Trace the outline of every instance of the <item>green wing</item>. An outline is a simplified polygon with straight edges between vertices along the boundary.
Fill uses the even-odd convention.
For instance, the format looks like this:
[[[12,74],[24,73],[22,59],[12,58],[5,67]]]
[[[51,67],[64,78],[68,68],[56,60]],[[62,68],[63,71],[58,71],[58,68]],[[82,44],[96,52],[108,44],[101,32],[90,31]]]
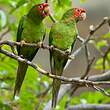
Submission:
[[[23,16],[20,21],[19,24],[17,33],[17,37],[16,41],[18,42],[22,41],[21,40],[22,33],[24,28],[23,27],[24,21],[26,16]],[[20,46],[17,46],[18,56],[20,52]]]
[[[67,51],[71,53],[72,50],[74,46],[74,44],[76,40],[77,34],[77,29],[75,25],[73,24],[65,24],[64,22],[60,22],[58,23],[53,25],[51,28],[49,36],[49,45],[52,45],[57,48],[63,51]],[[60,53],[53,51],[54,52],[50,51],[50,61],[51,73],[57,75],[61,76],[63,72],[63,71],[68,59],[64,57],[62,57],[62,55]],[[54,108],[56,106],[57,102],[58,95],[61,83],[62,82],[56,79],[54,79],[53,82],[52,98],[52,107]]]

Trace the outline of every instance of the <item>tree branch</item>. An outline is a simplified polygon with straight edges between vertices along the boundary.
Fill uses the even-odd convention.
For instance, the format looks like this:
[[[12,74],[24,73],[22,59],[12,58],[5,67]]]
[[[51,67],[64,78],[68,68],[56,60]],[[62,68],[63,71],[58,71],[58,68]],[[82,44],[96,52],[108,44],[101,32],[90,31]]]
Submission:
[[[104,17],[104,18],[98,25],[94,27],[95,26],[90,26],[90,31],[86,39],[84,40],[79,37],[78,37],[81,42],[82,42],[82,46],[75,51],[71,56],[65,52],[56,48],[52,46],[45,45],[42,43],[41,42],[37,44],[24,43],[20,42],[4,41],[0,41],[0,53],[1,53],[16,60],[27,64],[32,67],[37,71],[42,74],[47,76],[47,77],[56,79],[60,80],[66,84],[70,84],[69,88],[70,87],[72,87],[74,85],[78,85],[78,87],[82,86],[87,87],[91,87],[105,94],[106,95],[110,96],[110,94],[106,92],[103,88],[99,87],[96,86],[105,85],[110,85],[110,81],[106,81],[102,80],[100,81],[94,80],[90,80],[90,78],[86,79],[84,79],[87,75],[90,69],[91,65],[93,61],[89,62],[89,58],[87,46],[86,46],[93,34],[105,24],[108,23],[110,24],[110,18],[106,17]],[[27,60],[22,58],[19,56],[15,55],[15,54],[2,49],[3,44],[4,45],[9,45],[11,47],[18,46],[16,45],[22,46],[26,46],[30,47],[28,46],[35,48],[41,48],[46,49],[52,51],[56,51],[62,54],[62,57],[65,57],[69,59],[73,59],[73,57],[78,55],[78,54],[82,49],[84,46],[86,49],[86,53],[87,61],[88,65],[85,73],[81,78],[82,79],[78,78],[66,78],[68,77],[54,75],[44,70],[37,65]],[[102,76],[100,76],[100,78],[105,78]],[[67,89],[67,92],[69,89],[71,88]],[[48,2],[47,0],[46,2]],[[107,73],[106,75],[108,75]]]
[[[108,71],[104,73],[99,75],[95,75],[88,77],[88,80],[97,82],[98,80],[98,82],[101,81],[106,81],[110,80],[110,71]],[[68,84],[64,85],[61,85],[61,86],[58,97],[58,102],[62,99],[64,95],[68,93],[72,87],[72,86],[76,86],[76,84]],[[48,101],[50,102],[48,102],[43,110],[51,110],[51,100]],[[80,79],[80,77],[75,78],[78,79]]]
[[[11,47],[18,46],[16,45],[20,46],[29,47],[38,48],[47,49],[47,50],[59,52],[61,55],[62,53],[62,57],[65,57],[72,60],[73,59],[74,59],[73,55],[72,58],[69,53],[66,53],[66,51],[63,51],[59,49],[52,46],[45,45],[41,42],[37,43],[38,44],[34,43],[25,43],[24,41],[22,42],[6,41],[0,41],[0,47],[2,47],[4,45],[9,45]]]
[[[45,3],[48,3],[48,0],[45,0]]]
[[[104,82],[106,81],[97,82],[93,82],[88,80],[83,79],[85,80],[79,79],[81,80],[74,78],[69,78],[62,76],[54,75],[42,69],[37,65],[25,59],[21,58],[21,57],[14,54],[5,50],[0,49],[0,53],[1,53],[16,60],[27,64],[32,67],[40,73],[51,78],[57,79],[65,82],[68,84],[69,83],[74,83],[78,84],[82,86],[87,86],[87,85],[91,87],[91,86],[96,85],[106,85],[104,84],[109,85],[110,85],[110,82],[108,81]]]
[[[110,110],[110,105],[108,104],[99,104],[101,105],[93,104],[82,104],[80,105],[75,105],[74,107],[70,107],[66,110]]]
[[[92,62],[93,61],[89,62],[89,59],[88,54],[89,56],[88,51],[87,46],[86,46],[89,41],[90,41],[93,34],[105,24],[108,23],[110,24],[110,18],[106,17],[104,17],[104,18],[98,25],[94,27],[93,25],[91,26],[90,27],[90,31],[86,39],[85,40],[83,39],[79,36],[77,36],[77,39],[82,42],[82,46],[77,49],[71,56],[72,58],[72,56],[76,57],[83,48],[85,47],[86,51],[86,56],[88,57],[87,60],[88,65],[86,69],[86,71],[84,75],[82,75],[82,79],[86,77],[90,69]],[[74,87],[73,90],[74,91],[76,91],[78,87],[79,87],[81,86],[75,83],[74,84],[68,85],[67,84],[67,89],[65,84],[65,86],[66,90],[62,88],[63,94],[61,93],[61,89],[59,93],[58,101],[63,97],[66,92],[70,92],[70,90],[73,86]],[[95,76],[89,78],[94,78],[91,80],[98,81],[96,80],[101,81],[108,79],[109,78],[110,80],[110,74],[106,73],[108,74],[104,75],[106,74],[98,76],[95,77]],[[45,110],[50,110],[51,108],[51,100],[50,100],[44,109]],[[95,89],[94,87],[97,87],[95,86],[92,87]],[[104,93],[106,92],[105,90]]]

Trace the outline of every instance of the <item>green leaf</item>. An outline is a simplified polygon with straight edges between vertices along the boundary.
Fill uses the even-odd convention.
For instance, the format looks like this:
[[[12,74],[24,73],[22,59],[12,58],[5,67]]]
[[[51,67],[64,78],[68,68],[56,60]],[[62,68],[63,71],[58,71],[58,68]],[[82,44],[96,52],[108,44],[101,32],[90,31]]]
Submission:
[[[102,101],[104,97],[103,94],[102,94],[99,92],[93,92],[95,93],[91,92],[86,92],[82,94],[81,94],[80,98],[83,99],[84,99],[88,102],[86,103],[96,103],[96,104],[100,103],[101,99]],[[93,98],[93,96],[94,96],[94,97]]]
[[[71,0],[57,0],[59,1],[55,0],[53,1],[54,15],[57,20],[59,20],[61,18],[64,13],[65,12],[69,9],[71,8]]]
[[[105,38],[110,38],[110,32],[106,34],[102,37]]]
[[[107,46],[108,46],[107,40],[103,40],[99,41],[96,45],[97,49],[99,50],[104,47]]]
[[[5,103],[0,102],[0,109],[3,110],[12,110],[12,108],[7,104],[3,104]]]
[[[0,31],[2,27],[3,28],[6,24],[7,21],[6,16],[3,10],[0,10]]]
[[[99,58],[96,62],[95,67],[97,69],[102,69],[103,67],[102,62],[103,64],[103,58]]]

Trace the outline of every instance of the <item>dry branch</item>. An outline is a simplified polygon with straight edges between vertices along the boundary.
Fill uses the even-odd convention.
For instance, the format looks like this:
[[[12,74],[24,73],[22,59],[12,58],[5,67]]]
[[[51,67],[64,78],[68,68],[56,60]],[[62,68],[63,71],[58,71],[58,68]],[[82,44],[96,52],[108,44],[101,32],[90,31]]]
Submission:
[[[9,45],[11,47],[18,46],[16,45],[27,47],[39,48],[46,49],[51,51],[55,51],[61,53],[63,58],[64,57],[65,57],[72,60],[73,59],[75,58],[68,55],[71,55],[65,51],[65,52],[52,46],[45,45],[41,42],[37,43],[38,44],[34,43],[25,43],[24,41],[22,42],[6,41],[0,41],[0,47],[2,47],[4,45]]]
[[[45,45],[42,43],[41,42],[37,44],[33,44],[21,42],[4,41],[0,41],[0,53],[1,53],[7,56],[16,60],[27,64],[32,67],[37,71],[42,74],[47,76],[47,77],[56,79],[60,80],[66,84],[70,84],[70,88],[65,91],[68,91],[73,85],[77,85],[75,86],[74,86],[76,89],[72,88],[74,89],[74,92],[78,87],[82,87],[83,86],[87,87],[91,87],[105,94],[106,95],[110,96],[110,94],[106,92],[103,88],[99,87],[101,85],[110,85],[110,81],[105,80],[107,81],[101,80],[104,79],[104,76],[101,76],[100,74],[99,78],[100,80],[92,80],[90,79],[91,77],[87,79],[85,79],[85,78],[89,72],[91,65],[93,61],[89,59],[89,51],[87,47],[87,44],[90,40],[93,34],[105,24],[107,23],[110,24],[110,18],[106,17],[104,17],[104,19],[96,26],[95,27],[93,26],[90,27],[90,31],[86,39],[84,40],[79,37],[77,38],[82,42],[82,46],[75,51],[71,56],[67,53],[56,48],[52,46]],[[88,64],[87,67],[85,74],[80,78],[66,78],[68,77],[54,75],[44,70],[37,65],[25,59],[21,58],[21,57],[16,55],[16,54],[10,52],[3,49],[2,48],[3,45],[7,45],[11,47],[11,48],[15,48],[13,47],[18,45],[21,46],[26,46],[30,47],[28,46],[35,48],[41,48],[46,49],[52,51],[56,51],[62,54],[62,57],[66,57],[66,58],[68,57],[69,59],[73,59],[73,57],[78,55],[78,54],[82,49],[84,46],[86,49],[86,50],[87,64]],[[106,57],[108,53],[108,51],[106,52],[104,57]],[[109,74],[104,75],[106,76]],[[94,78],[96,78],[95,76]],[[108,77],[107,78],[108,80]]]
[[[78,35],[77,39],[82,42],[82,46],[77,49],[71,56],[75,56],[74,57],[78,55],[78,54],[82,49],[83,48],[85,47],[86,53],[85,51],[87,58],[87,64],[88,62],[87,68],[85,74],[82,75],[82,79],[86,77],[90,69],[92,62],[90,64],[89,60],[90,62],[89,58],[88,54],[89,55],[87,47],[88,42],[90,41],[93,34],[105,24],[108,24],[109,26],[109,30],[110,28],[110,18],[106,17],[104,17],[104,18],[98,25],[94,27],[92,24],[90,27],[90,31],[88,35],[85,40],[83,39],[79,36]],[[72,93],[73,91],[73,93],[78,89],[76,88],[80,87],[80,85],[75,83],[73,84],[67,85],[67,88],[65,84],[65,86],[66,90],[62,88],[64,90],[60,90],[58,100],[59,102],[60,100],[65,94],[67,91],[67,93],[70,92],[71,89],[73,89]],[[107,82],[107,79],[110,79],[110,72],[108,72],[102,75],[96,76],[94,76],[87,79],[89,80],[98,81],[102,81],[106,80]],[[100,92],[104,91],[102,92],[106,95],[109,95],[108,93],[106,94],[106,91],[102,88],[99,87],[98,89],[97,88],[96,86],[91,86],[95,89],[96,89],[100,91]],[[45,107],[44,110],[51,110],[51,99]],[[63,91],[63,93],[60,92]]]
[[[87,86],[87,85],[91,87],[92,86],[97,85],[95,86],[102,85],[106,85],[104,84],[109,85],[110,85],[110,81],[105,81],[107,82],[103,81],[99,82],[95,82],[87,80],[83,79],[85,80],[73,78],[69,78],[62,76],[54,75],[44,70],[37,65],[25,59],[21,58],[21,57],[14,54],[5,50],[0,49],[0,53],[1,53],[16,60],[27,64],[32,67],[40,73],[51,78],[57,79],[65,82],[68,84],[71,83],[71,84],[74,83],[78,84],[82,86]]]
[[[108,104],[99,104],[101,105],[93,104],[80,104],[82,105],[77,105],[73,107],[70,107],[66,110],[110,110],[110,105]]]

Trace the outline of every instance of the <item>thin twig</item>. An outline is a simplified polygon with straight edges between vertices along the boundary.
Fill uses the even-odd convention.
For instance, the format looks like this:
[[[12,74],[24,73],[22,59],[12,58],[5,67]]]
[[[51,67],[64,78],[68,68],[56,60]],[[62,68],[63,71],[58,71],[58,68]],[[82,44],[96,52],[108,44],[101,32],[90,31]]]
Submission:
[[[34,68],[35,70],[42,74],[48,76],[46,77],[57,79],[62,81],[66,83],[64,84],[74,84],[78,85],[78,87],[80,86],[91,87],[95,89],[100,90],[100,92],[102,92],[106,94],[108,93],[102,88],[96,86],[105,85],[110,85],[110,81],[101,81],[99,82],[91,81],[87,80],[90,78],[86,79],[84,79],[87,75],[89,72],[91,65],[93,61],[89,62],[88,49],[86,49],[87,54],[86,52],[87,59],[88,65],[88,67],[87,68],[84,76],[82,76],[82,79],[68,78],[67,77],[54,75],[44,70],[37,65],[27,60],[22,58],[19,56],[15,55],[15,54],[2,49],[1,47],[0,49],[0,53],[1,53],[16,60],[27,64]],[[69,57],[68,56],[65,52],[51,46],[44,45],[43,43],[34,44],[26,43],[15,42],[9,41],[1,41],[0,43],[0,47],[4,46],[2,45],[7,45],[15,47],[13,46],[17,45],[24,46],[28,46],[29,48],[29,46],[37,48],[40,47],[38,48],[48,49],[48,50],[60,52],[62,55],[62,57],[66,57],[70,58],[70,59],[73,58],[69,56]],[[106,17],[103,19],[104,20],[100,22],[99,25],[95,26],[97,27],[91,26],[90,31],[86,39],[82,42],[82,46],[76,51],[75,51],[73,55],[76,56],[74,55],[78,55],[78,52],[81,51],[81,50],[84,46],[85,48],[88,42],[91,38],[93,34],[105,24],[108,23],[110,24],[110,18]]]
[[[45,3],[48,3],[48,0],[45,0]]]
[[[86,85],[90,86],[95,85],[106,85],[104,84],[109,85],[110,85],[110,81],[107,81],[95,82],[83,79],[84,80],[81,79],[69,78],[62,76],[54,75],[44,70],[37,65],[25,59],[21,58],[21,57],[14,54],[5,50],[0,49],[0,53],[1,53],[16,60],[27,64],[32,67],[37,71],[42,74],[49,77],[50,78],[56,79],[66,82],[67,84],[71,83],[75,83],[81,85],[82,86],[86,86]]]
[[[72,54],[75,58],[82,49],[83,47],[84,49],[84,46],[88,43],[91,38],[92,35],[105,24],[109,22],[110,20],[110,18],[106,17],[104,17],[104,18],[98,25],[94,27],[93,25],[91,26],[90,27],[90,31],[87,37],[84,41],[78,36],[78,39],[82,41],[83,41],[82,44],[83,45],[76,50],[73,54]],[[71,55],[71,57],[72,57],[72,56]]]
[[[94,89],[98,91],[107,96],[110,97],[110,93],[107,92],[107,91],[100,87],[93,86]]]
[[[54,23],[58,22],[56,20],[52,15],[53,14],[49,14],[49,16],[53,23]]]
[[[2,40],[2,39],[6,34],[10,32],[10,28],[7,29],[7,30],[0,35],[0,40]]]
[[[73,59],[75,58],[70,56],[68,56],[70,55],[65,52],[67,51],[63,51],[59,49],[52,46],[45,45],[41,42],[37,43],[38,44],[32,43],[19,42],[9,41],[0,41],[0,47],[2,47],[4,45],[8,45],[12,47],[13,46],[18,46],[16,45],[21,46],[27,47],[40,48],[45,49],[58,52],[62,54],[62,57],[65,57],[72,60]]]
[[[110,51],[110,47],[108,47],[108,48],[102,57],[103,59],[103,72],[104,72],[106,68],[105,64],[106,66],[105,62],[106,64],[107,55],[108,55]]]
[[[94,58],[91,60],[89,60],[89,52],[87,44],[90,39],[91,39],[92,35],[106,23],[108,23],[110,21],[108,17],[106,17],[103,19],[104,20],[100,22],[102,23],[98,23],[100,24],[95,27],[93,26],[90,27],[90,31],[85,41],[84,39],[83,39],[79,36],[77,36],[77,38],[81,43],[82,41],[82,46],[73,53],[74,57],[78,55],[78,53],[82,50],[83,46],[85,48],[85,52],[87,63],[87,67],[84,74],[83,73],[80,79],[85,79],[85,78],[88,74],[90,70],[92,64],[94,60]],[[69,93],[70,91],[70,97],[67,101],[66,106],[67,108],[69,104],[74,94],[74,93],[80,86],[81,85],[78,84],[74,85],[71,87]]]
[[[79,105],[76,105],[72,107],[70,107],[66,110],[110,110],[110,105],[108,104],[83,104]]]
[[[38,94],[37,95],[38,99],[40,97],[45,97],[51,88],[52,87],[52,83],[51,86],[50,84],[48,88],[46,88],[46,90]]]
[[[81,77],[81,79],[84,79],[88,74],[90,70],[92,64],[95,59],[95,57],[90,60],[89,61],[85,72]]]

